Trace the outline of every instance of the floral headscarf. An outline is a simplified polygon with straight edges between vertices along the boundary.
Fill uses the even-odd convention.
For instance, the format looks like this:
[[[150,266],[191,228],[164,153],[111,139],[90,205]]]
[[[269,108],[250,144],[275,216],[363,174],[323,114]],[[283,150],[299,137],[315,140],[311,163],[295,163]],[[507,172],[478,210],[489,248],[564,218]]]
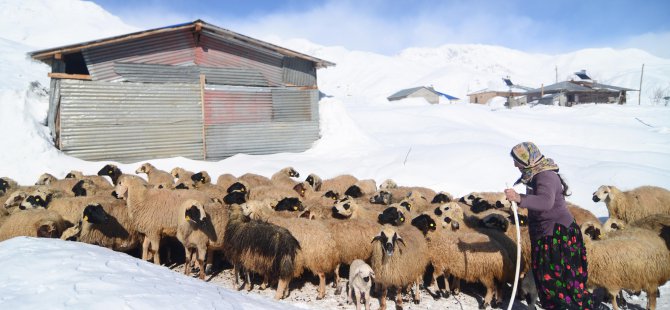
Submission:
[[[516,162],[522,166],[521,170],[522,174],[520,178],[514,184],[523,183],[527,185],[534,176],[539,173],[545,171],[559,171],[559,167],[551,158],[547,158],[542,155],[538,147],[533,142],[523,142],[513,147],[511,151],[511,156]]]

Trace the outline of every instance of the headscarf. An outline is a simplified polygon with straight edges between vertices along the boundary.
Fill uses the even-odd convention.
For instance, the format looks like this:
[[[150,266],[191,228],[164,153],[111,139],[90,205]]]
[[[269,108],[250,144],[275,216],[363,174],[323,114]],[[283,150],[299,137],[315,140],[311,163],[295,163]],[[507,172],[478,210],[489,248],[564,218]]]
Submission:
[[[545,171],[552,171],[559,172],[559,167],[551,158],[547,158],[542,155],[538,147],[533,142],[523,142],[513,147],[511,151],[511,155],[515,162],[522,166],[521,170],[522,174],[520,178],[515,183],[515,185],[519,183],[528,184],[536,174]]]

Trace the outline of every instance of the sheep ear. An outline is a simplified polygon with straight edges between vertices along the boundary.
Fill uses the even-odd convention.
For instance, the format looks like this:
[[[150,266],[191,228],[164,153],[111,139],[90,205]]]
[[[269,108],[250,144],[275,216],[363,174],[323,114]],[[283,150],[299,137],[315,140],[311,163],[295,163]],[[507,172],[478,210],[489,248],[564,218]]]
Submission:
[[[403,239],[400,235],[396,233],[396,240],[401,243],[406,247],[406,245]]]
[[[310,210],[306,210],[300,214],[299,218],[305,218],[309,220],[311,220],[315,219],[315,216],[312,214],[311,214]]]

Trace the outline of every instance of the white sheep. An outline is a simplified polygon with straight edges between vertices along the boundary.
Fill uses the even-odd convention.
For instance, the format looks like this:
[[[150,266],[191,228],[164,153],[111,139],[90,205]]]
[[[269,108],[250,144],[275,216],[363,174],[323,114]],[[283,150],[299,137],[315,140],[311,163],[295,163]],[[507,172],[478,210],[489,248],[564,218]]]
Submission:
[[[147,180],[148,184],[152,185],[158,188],[170,188],[174,187],[174,177],[169,172],[158,169],[148,162],[141,165],[135,172],[137,174],[143,173],[147,174]]]
[[[603,201],[606,204],[610,217],[618,218],[627,223],[655,214],[670,214],[670,191],[661,187],[649,186],[643,186],[627,191],[622,191],[614,186],[608,186],[602,185],[593,194],[593,202]]]
[[[348,304],[352,302],[352,297],[356,304],[356,310],[360,310],[360,306],[363,298],[365,301],[365,309],[369,310],[371,300],[370,293],[375,274],[371,267],[362,260],[358,259],[351,263],[349,271],[349,275],[347,299]]]
[[[322,182],[323,182],[321,178],[317,175],[313,173],[310,173],[305,180],[310,187],[315,191],[319,191],[321,190]]]
[[[65,224],[62,218],[56,213],[52,211],[40,208],[16,212],[10,215],[0,227],[0,242],[18,236],[40,237],[51,238],[58,238],[65,229]]]
[[[226,190],[233,184],[237,182],[238,182],[238,180],[234,175],[227,173],[219,176],[217,179],[216,185],[221,188],[225,190]]]
[[[298,172],[292,167],[286,167],[273,174],[270,179],[271,179],[273,185],[277,187],[289,189],[293,189],[293,188],[298,182],[292,179],[300,176]]]

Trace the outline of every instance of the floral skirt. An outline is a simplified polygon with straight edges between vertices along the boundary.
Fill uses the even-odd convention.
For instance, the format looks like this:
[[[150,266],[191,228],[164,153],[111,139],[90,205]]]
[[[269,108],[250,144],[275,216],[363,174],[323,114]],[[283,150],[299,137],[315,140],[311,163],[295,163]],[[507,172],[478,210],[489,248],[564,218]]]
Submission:
[[[574,222],[569,227],[556,223],[553,236],[545,236],[533,242],[532,249],[532,262],[533,274],[542,307],[546,309],[593,309],[592,295],[585,289],[588,275],[586,253],[581,232],[578,225]]]

